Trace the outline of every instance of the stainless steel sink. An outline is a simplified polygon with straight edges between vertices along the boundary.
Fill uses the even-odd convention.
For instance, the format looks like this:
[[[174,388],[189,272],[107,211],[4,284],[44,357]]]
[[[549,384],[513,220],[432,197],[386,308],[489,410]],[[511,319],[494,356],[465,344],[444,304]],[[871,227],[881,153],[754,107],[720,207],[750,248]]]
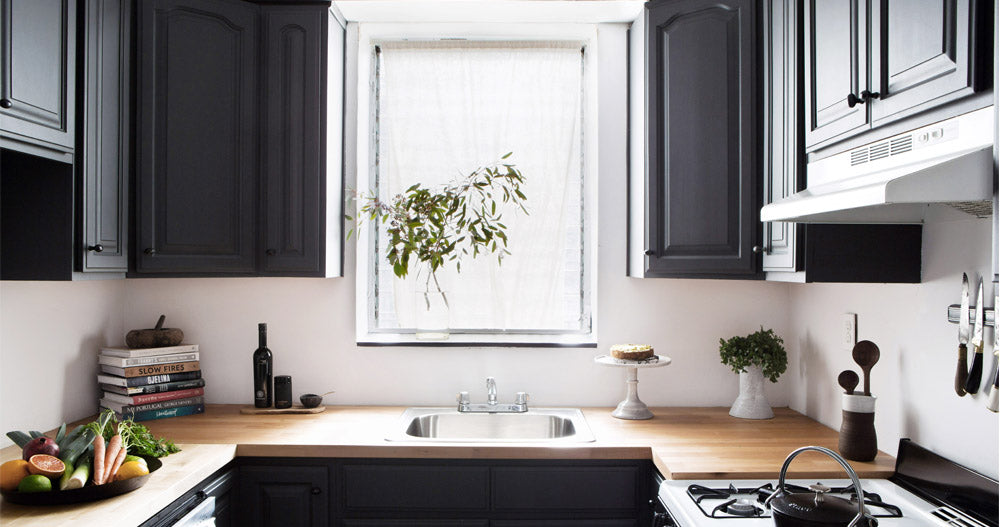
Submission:
[[[557,409],[533,408],[523,413],[459,413],[455,408],[409,408],[403,412],[395,428],[385,438],[389,441],[463,442],[593,442],[594,437],[580,409]]]

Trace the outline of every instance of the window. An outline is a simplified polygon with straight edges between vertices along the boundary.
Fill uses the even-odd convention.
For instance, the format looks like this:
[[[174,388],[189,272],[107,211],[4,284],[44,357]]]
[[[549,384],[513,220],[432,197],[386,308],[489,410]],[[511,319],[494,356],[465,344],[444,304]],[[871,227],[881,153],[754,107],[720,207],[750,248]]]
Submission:
[[[368,134],[368,179],[366,187],[386,201],[415,183],[435,186],[455,181],[481,166],[497,162],[506,152],[525,177],[528,216],[513,209],[504,212],[511,254],[499,265],[494,257],[465,258],[459,273],[452,264],[438,274],[450,300],[450,342],[466,344],[509,342],[524,344],[577,344],[593,341],[592,279],[596,262],[591,229],[592,208],[585,136],[587,87],[586,46],[580,41],[496,40],[462,40],[372,41]],[[359,246],[359,287],[363,274],[366,303],[360,342],[410,342],[414,332],[418,282],[412,274],[404,281],[396,277],[385,257],[385,232],[373,224],[366,224],[366,243]]]

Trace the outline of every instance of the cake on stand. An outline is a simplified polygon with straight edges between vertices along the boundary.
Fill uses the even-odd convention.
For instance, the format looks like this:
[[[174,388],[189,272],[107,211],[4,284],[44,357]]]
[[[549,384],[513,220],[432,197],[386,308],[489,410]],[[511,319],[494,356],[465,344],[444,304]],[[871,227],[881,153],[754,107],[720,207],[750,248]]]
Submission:
[[[646,359],[638,360],[627,360],[614,358],[609,355],[602,355],[594,358],[596,363],[607,366],[626,368],[626,379],[627,395],[625,400],[621,401],[611,415],[620,419],[636,420],[651,419],[654,415],[643,402],[639,399],[637,391],[638,379],[638,368],[657,368],[669,365],[671,361],[670,357],[654,355]]]

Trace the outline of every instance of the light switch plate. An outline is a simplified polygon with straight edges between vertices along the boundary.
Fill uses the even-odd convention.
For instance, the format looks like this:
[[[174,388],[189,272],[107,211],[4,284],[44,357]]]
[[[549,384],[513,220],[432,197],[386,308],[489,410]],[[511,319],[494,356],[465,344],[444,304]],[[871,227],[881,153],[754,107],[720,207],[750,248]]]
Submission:
[[[854,313],[846,313],[842,315],[841,332],[842,346],[846,349],[852,349],[857,342],[857,315]]]

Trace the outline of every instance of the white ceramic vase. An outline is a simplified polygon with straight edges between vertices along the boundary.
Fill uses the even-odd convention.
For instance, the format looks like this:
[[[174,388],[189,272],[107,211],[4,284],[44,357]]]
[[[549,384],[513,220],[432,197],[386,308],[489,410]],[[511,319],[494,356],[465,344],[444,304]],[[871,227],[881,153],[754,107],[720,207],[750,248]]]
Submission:
[[[764,392],[765,379],[761,367],[752,365],[745,368],[745,371],[739,374],[739,383],[740,389],[739,396],[733,404],[730,411],[730,416],[747,419],[772,419],[774,415]]]

